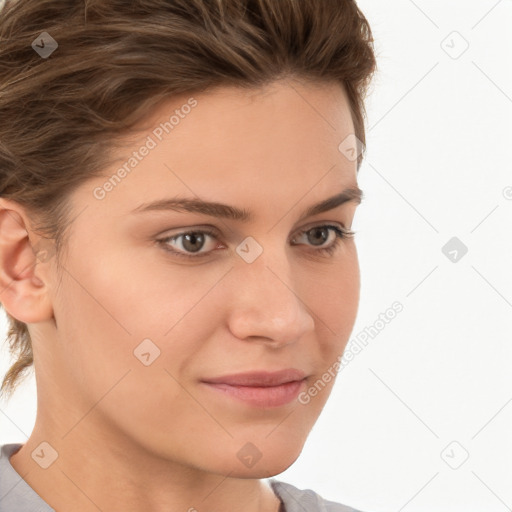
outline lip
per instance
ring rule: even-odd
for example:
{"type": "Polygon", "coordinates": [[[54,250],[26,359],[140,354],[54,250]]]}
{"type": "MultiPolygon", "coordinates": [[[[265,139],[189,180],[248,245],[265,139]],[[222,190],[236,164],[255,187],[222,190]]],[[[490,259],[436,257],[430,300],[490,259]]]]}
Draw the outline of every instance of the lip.
{"type": "Polygon", "coordinates": [[[267,408],[279,407],[289,403],[295,399],[304,386],[306,378],[304,372],[294,369],[289,369],[276,372],[252,372],[232,375],[214,378],[202,381],[209,388],[216,392],[221,393],[225,397],[245,402],[245,403],[256,407],[267,408]]]}
{"type": "Polygon", "coordinates": [[[305,373],[297,369],[291,368],[273,372],[263,371],[254,371],[229,375],[212,378],[204,379],[203,382],[214,384],[225,384],[233,386],[251,386],[262,387],[279,386],[279,385],[294,381],[300,381],[307,377],[305,373]]]}

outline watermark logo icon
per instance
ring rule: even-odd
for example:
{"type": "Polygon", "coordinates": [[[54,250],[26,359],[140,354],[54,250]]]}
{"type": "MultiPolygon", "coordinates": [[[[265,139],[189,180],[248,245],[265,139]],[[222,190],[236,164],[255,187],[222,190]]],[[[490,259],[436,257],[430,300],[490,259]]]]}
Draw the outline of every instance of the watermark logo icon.
{"type": "Polygon", "coordinates": [[[56,253],[55,249],[55,245],[49,240],[42,237],[38,242],[34,244],[33,249],[37,259],[42,263],[49,261],[56,253]]]}
{"type": "Polygon", "coordinates": [[[46,469],[52,465],[58,457],[58,452],[47,442],[43,442],[37,446],[37,448],[32,451],[31,456],[38,465],[44,469],[46,469]]]}
{"type": "Polygon", "coordinates": [[[503,189],[503,195],[506,200],[512,200],[512,186],[508,186],[503,189]]]}
{"type": "Polygon", "coordinates": [[[364,150],[364,146],[363,142],[356,137],[355,134],[350,134],[339,144],[338,149],[349,161],[356,161],[360,156],[364,150]]]}
{"type": "Polygon", "coordinates": [[[146,366],[150,365],[160,356],[161,352],[157,345],[150,339],[146,337],[134,350],[134,355],[140,362],[146,366]]]}
{"type": "Polygon", "coordinates": [[[451,468],[455,470],[462,466],[466,462],[469,457],[469,453],[467,451],[460,443],[456,441],[452,441],[441,453],[441,457],[447,465],[451,468]]]}
{"type": "Polygon", "coordinates": [[[458,31],[452,31],[441,43],[441,47],[449,57],[455,60],[461,57],[462,54],[466,52],[469,47],[469,43],[458,31]]]}
{"type": "Polygon", "coordinates": [[[262,246],[252,237],[250,236],[246,238],[237,246],[236,251],[247,263],[251,263],[254,261],[262,254],[263,250],[262,246]]]}
{"type": "Polygon", "coordinates": [[[44,59],[48,58],[58,47],[57,41],[50,36],[47,32],[42,32],[31,44],[32,48],[44,59]]]}
{"type": "Polygon", "coordinates": [[[251,468],[262,458],[262,454],[260,450],[252,443],[248,442],[238,451],[237,456],[242,463],[249,468],[251,468]]]}
{"type": "Polygon", "coordinates": [[[452,237],[442,248],[442,252],[448,259],[454,263],[459,262],[462,257],[468,252],[468,248],[460,239],[456,237],[452,237]]]}

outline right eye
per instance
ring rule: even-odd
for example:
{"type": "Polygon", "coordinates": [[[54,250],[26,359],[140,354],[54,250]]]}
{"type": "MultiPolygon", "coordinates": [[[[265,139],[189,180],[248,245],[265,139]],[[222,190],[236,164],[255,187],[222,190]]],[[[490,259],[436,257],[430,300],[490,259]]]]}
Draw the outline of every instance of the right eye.
{"type": "Polygon", "coordinates": [[[205,235],[211,237],[216,238],[216,233],[212,230],[202,228],[201,230],[184,232],[157,240],[163,247],[167,251],[177,256],[192,259],[202,258],[209,255],[212,251],[210,251],[199,253],[199,251],[205,243],[205,235]],[[175,242],[183,237],[183,239],[180,244],[183,248],[180,250],[170,248],[170,242],[175,242]],[[188,253],[183,251],[192,251],[192,253],[188,253]]]}

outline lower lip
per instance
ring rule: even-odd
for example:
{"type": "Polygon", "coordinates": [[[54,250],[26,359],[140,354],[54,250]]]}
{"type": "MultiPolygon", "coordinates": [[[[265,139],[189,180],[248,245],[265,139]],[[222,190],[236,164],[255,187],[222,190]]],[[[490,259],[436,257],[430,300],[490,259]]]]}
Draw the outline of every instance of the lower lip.
{"type": "Polygon", "coordinates": [[[258,407],[278,407],[287,404],[296,399],[305,382],[305,378],[303,380],[286,383],[278,386],[266,387],[238,386],[225,384],[203,383],[211,388],[220,392],[228,396],[245,402],[258,407]]]}

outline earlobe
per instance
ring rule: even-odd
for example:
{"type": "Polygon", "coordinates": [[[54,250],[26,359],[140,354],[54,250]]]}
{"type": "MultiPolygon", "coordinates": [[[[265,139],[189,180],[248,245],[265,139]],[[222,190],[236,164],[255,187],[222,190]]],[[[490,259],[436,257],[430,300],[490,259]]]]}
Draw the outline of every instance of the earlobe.
{"type": "Polygon", "coordinates": [[[48,291],[48,287],[45,283],[44,263],[39,260],[34,249],[35,244],[31,241],[37,240],[38,235],[31,230],[29,219],[22,206],[10,200],[0,198],[0,301],[7,312],[19,321],[26,323],[36,323],[51,318],[54,314],[48,291]]]}

